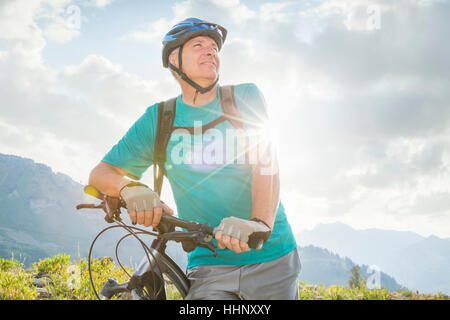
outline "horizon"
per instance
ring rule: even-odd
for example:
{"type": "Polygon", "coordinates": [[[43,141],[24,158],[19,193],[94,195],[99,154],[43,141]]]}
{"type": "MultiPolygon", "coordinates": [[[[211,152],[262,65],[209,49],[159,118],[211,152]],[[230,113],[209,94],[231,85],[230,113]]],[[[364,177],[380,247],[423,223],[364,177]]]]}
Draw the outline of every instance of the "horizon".
{"type": "MultiPolygon", "coordinates": [[[[349,227],[355,231],[363,231],[374,230],[383,231],[404,232],[413,233],[418,235],[425,239],[432,237],[436,237],[442,240],[450,240],[450,237],[444,237],[430,233],[431,234],[422,234],[413,230],[405,230],[391,229],[370,227],[364,228],[355,228],[350,224],[337,220],[335,221],[330,221],[326,223],[320,222],[309,228],[307,228],[296,230],[293,229],[294,236],[297,237],[299,233],[305,232],[312,231],[317,227],[321,225],[325,225],[340,224],[349,227]]],[[[87,185],[78,181],[77,181],[67,173],[55,171],[52,167],[47,164],[38,162],[31,158],[21,157],[23,156],[12,154],[6,154],[0,153],[0,155],[4,155],[16,157],[27,160],[30,160],[38,164],[46,166],[51,169],[53,174],[62,174],[67,176],[73,181],[81,184],[82,185],[87,185]]],[[[176,206],[174,209],[176,213],[176,206]]]]}

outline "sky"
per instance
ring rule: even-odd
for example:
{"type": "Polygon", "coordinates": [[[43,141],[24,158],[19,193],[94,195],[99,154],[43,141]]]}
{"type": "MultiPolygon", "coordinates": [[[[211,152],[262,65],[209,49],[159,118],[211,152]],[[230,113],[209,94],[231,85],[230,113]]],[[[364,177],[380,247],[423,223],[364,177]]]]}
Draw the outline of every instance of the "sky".
{"type": "MultiPolygon", "coordinates": [[[[167,69],[162,68],[162,38],[172,25],[188,17],[197,17],[221,24],[229,30],[221,55],[220,84],[255,83],[264,94],[277,144],[281,182],[281,198],[294,232],[312,228],[319,223],[343,222],[357,229],[376,228],[416,232],[424,236],[450,237],[450,48],[446,34],[450,28],[450,1],[426,0],[358,0],[273,1],[217,0],[156,1],[131,0],[0,0],[0,152],[31,158],[86,185],[90,171],[119,139],[148,106],[179,94],[179,87],[167,69]]],[[[162,198],[174,208],[169,184],[165,182],[162,198]]],[[[151,184],[152,169],[144,174],[143,181],[151,184]]]]}

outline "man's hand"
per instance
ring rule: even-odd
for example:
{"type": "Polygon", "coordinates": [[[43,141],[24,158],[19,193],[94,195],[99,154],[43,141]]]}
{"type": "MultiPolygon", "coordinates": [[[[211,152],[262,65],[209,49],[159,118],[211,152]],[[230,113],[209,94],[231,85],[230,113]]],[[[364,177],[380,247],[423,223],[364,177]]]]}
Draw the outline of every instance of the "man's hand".
{"type": "Polygon", "coordinates": [[[227,248],[227,249],[235,251],[236,253],[240,253],[248,251],[250,251],[250,249],[247,243],[242,241],[237,238],[229,236],[230,235],[225,234],[224,235],[222,231],[217,231],[215,234],[215,238],[217,241],[217,246],[219,249],[223,249],[227,248]]]}
{"type": "Polygon", "coordinates": [[[131,222],[134,224],[139,224],[147,227],[151,226],[156,227],[160,222],[163,212],[173,215],[174,211],[160,200],[157,193],[146,186],[141,184],[132,184],[124,187],[119,193],[126,205],[127,210],[129,214],[131,222]]]}
{"type": "Polygon", "coordinates": [[[227,248],[236,252],[237,253],[245,252],[251,250],[248,244],[250,237],[255,237],[266,242],[270,236],[271,230],[266,224],[260,220],[256,219],[257,221],[247,220],[234,217],[227,218],[224,218],[219,226],[215,230],[215,238],[217,241],[217,245],[219,249],[223,249],[227,248]]]}

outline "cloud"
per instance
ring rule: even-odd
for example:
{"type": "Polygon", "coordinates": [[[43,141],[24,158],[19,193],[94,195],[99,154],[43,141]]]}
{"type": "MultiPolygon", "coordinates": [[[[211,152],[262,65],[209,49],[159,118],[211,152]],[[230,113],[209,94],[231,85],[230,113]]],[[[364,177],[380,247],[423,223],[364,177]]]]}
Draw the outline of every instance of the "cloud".
{"type": "Polygon", "coordinates": [[[359,183],[364,186],[372,189],[383,188],[388,188],[393,185],[402,185],[414,187],[419,179],[425,176],[433,176],[447,172],[447,164],[443,160],[445,144],[441,142],[421,142],[401,139],[403,140],[392,142],[388,147],[382,157],[378,157],[370,162],[366,161],[366,163],[372,163],[364,173],[358,175],[359,183]]]}
{"type": "Polygon", "coordinates": [[[51,70],[41,65],[37,68],[24,66],[20,56],[12,55],[0,63],[0,69],[3,76],[0,79],[0,93],[3,98],[2,119],[8,123],[16,123],[57,135],[62,139],[67,139],[75,143],[82,143],[93,147],[102,145],[112,137],[118,138],[148,106],[149,101],[157,102],[163,99],[174,91],[175,87],[174,82],[154,83],[123,71],[121,66],[113,63],[103,57],[92,55],[86,57],[79,65],[67,66],[60,71],[51,70]]]}
{"type": "Polygon", "coordinates": [[[29,40],[39,35],[40,31],[34,21],[34,17],[37,11],[40,7],[40,3],[37,1],[32,2],[19,0],[17,1],[4,1],[0,2],[0,39],[9,40],[29,40]]]}
{"type": "Polygon", "coordinates": [[[47,40],[62,43],[66,43],[79,36],[81,28],[82,18],[81,10],[79,6],[74,5],[67,1],[66,3],[60,1],[59,6],[53,7],[53,10],[44,11],[39,13],[37,20],[44,23],[43,30],[43,34],[47,40]]]}
{"type": "Polygon", "coordinates": [[[289,10],[297,4],[294,2],[269,2],[261,5],[259,12],[259,17],[263,23],[276,23],[280,24],[287,23],[292,23],[292,20],[295,16],[295,10],[289,10]]]}
{"type": "Polygon", "coordinates": [[[54,12],[61,12],[69,2],[55,2],[55,7],[51,1],[34,6],[28,6],[21,2],[2,3],[0,18],[2,26],[15,29],[15,33],[0,33],[0,39],[5,44],[6,50],[0,53],[0,110],[0,125],[3,133],[0,143],[3,152],[7,152],[24,155],[52,166],[56,169],[75,170],[81,175],[87,176],[89,168],[83,167],[81,163],[89,158],[98,160],[125,132],[150,104],[149,100],[153,103],[175,94],[176,84],[172,81],[166,80],[157,84],[126,72],[121,66],[101,56],[89,55],[78,65],[68,65],[59,70],[52,69],[43,61],[42,52],[47,45],[45,29],[48,24],[37,24],[36,20],[46,18],[52,19],[58,23],[58,19],[51,18],[54,12]],[[74,157],[81,162],[68,167],[68,162],[74,162],[74,157]],[[12,15],[18,19],[1,19],[12,15]]]}
{"type": "Polygon", "coordinates": [[[160,46],[162,42],[163,37],[174,24],[174,22],[169,21],[165,18],[161,18],[155,22],[151,23],[147,23],[143,26],[141,30],[134,31],[122,37],[122,40],[130,39],[135,41],[144,42],[148,42],[160,46]]]}
{"type": "Polygon", "coordinates": [[[409,212],[418,215],[426,215],[433,216],[437,215],[446,214],[450,205],[450,193],[446,192],[439,192],[426,195],[419,195],[416,199],[414,204],[409,212]]]}
{"type": "Polygon", "coordinates": [[[71,40],[80,34],[81,13],[78,6],[70,4],[74,2],[70,0],[57,1],[51,0],[43,0],[30,2],[21,0],[13,1],[4,0],[0,5],[0,39],[9,40],[15,40],[23,43],[42,42],[44,39],[63,43],[71,40]]]}
{"type": "MultiPolygon", "coordinates": [[[[437,2],[425,6],[412,1],[402,1],[390,6],[387,1],[380,4],[380,29],[368,29],[366,24],[373,2],[320,1],[321,5],[298,9],[298,16],[303,19],[300,24],[292,19],[292,5],[275,5],[269,31],[262,26],[263,19],[254,23],[255,28],[266,31],[247,40],[233,39],[229,46],[237,46],[228,56],[227,66],[237,65],[222,73],[236,75],[233,79],[252,76],[263,88],[280,123],[280,139],[284,177],[283,186],[295,191],[305,199],[327,199],[331,210],[320,210],[331,216],[357,215],[357,213],[400,215],[406,212],[424,212],[413,208],[413,203],[420,202],[428,187],[438,194],[446,190],[445,184],[435,181],[439,176],[446,182],[450,177],[448,154],[450,123],[449,93],[447,89],[450,77],[448,60],[450,46],[441,43],[449,26],[449,4],[437,2]],[[411,199],[412,204],[390,210],[377,205],[398,198],[399,194],[411,199]],[[256,50],[258,41],[271,45],[261,50],[256,50]],[[340,209],[331,206],[338,203],[347,204],[340,209]],[[370,206],[376,207],[380,210],[366,210],[370,206]],[[298,25],[304,29],[300,35],[298,25]]],[[[442,206],[441,214],[449,215],[450,211],[442,206]]],[[[272,16],[265,14],[266,20],[272,16]]]]}
{"type": "Polygon", "coordinates": [[[177,22],[189,17],[197,17],[209,21],[215,22],[225,26],[231,22],[236,23],[240,25],[244,25],[255,17],[256,13],[238,0],[223,1],[217,0],[213,0],[209,1],[205,0],[187,0],[176,4],[175,4],[173,8],[175,19],[173,19],[177,22]]]}
{"type": "MultiPolygon", "coordinates": [[[[221,22],[229,29],[229,37],[222,51],[221,82],[256,82],[262,89],[272,113],[282,130],[279,134],[282,161],[285,165],[285,185],[313,198],[321,195],[330,200],[357,201],[351,197],[360,190],[384,189],[386,193],[401,184],[406,192],[418,186],[418,180],[426,176],[433,176],[439,172],[448,172],[448,162],[444,161],[447,141],[435,142],[436,138],[448,132],[450,115],[448,86],[450,73],[447,61],[449,46],[442,44],[445,30],[449,29],[449,5],[441,2],[419,3],[415,1],[336,1],[283,2],[263,3],[256,12],[237,1],[228,4],[229,11],[215,1],[185,1],[174,6],[174,20],[207,12],[209,20],[221,22]],[[404,145],[411,144],[421,140],[422,151],[414,155],[402,152],[404,145]],[[247,12],[241,20],[235,19],[237,8],[247,12]]],[[[163,25],[163,19],[152,24],[154,30],[163,25]]]]}
{"type": "Polygon", "coordinates": [[[86,0],[81,2],[83,6],[92,6],[100,8],[103,8],[109,5],[115,1],[113,0],[86,0]]]}
{"type": "Polygon", "coordinates": [[[256,13],[241,3],[237,0],[226,1],[206,0],[188,0],[181,2],[175,3],[173,10],[174,17],[170,20],[164,17],[152,22],[146,23],[141,28],[122,37],[122,39],[129,39],[141,42],[148,42],[159,46],[164,36],[172,26],[185,19],[191,17],[195,17],[225,25],[230,22],[235,23],[242,26],[255,17],[256,13]]]}

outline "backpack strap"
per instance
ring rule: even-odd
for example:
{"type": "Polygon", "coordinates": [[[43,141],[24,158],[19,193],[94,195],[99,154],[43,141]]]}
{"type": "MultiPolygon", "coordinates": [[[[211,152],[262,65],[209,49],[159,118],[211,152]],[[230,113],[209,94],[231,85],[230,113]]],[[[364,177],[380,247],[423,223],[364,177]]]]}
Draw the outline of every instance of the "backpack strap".
{"type": "Polygon", "coordinates": [[[176,107],[176,97],[169,100],[165,101],[159,103],[158,108],[157,130],[156,135],[154,146],[154,159],[153,163],[154,175],[154,191],[160,195],[162,186],[163,177],[166,173],[164,166],[166,159],[166,150],[172,131],[175,117],[176,107]]]}
{"type": "MultiPolygon", "coordinates": [[[[238,109],[235,101],[234,90],[234,86],[230,85],[225,86],[219,86],[222,112],[223,113],[219,117],[212,121],[202,126],[201,131],[203,133],[220,123],[226,120],[230,122],[235,129],[243,129],[242,117],[238,109]]],[[[180,129],[187,130],[190,134],[194,135],[195,133],[194,127],[175,127],[174,125],[173,130],[180,129]]]]}
{"type": "MultiPolygon", "coordinates": [[[[194,127],[175,127],[174,122],[176,110],[176,97],[166,101],[160,102],[158,106],[157,132],[154,147],[154,162],[153,166],[154,172],[154,191],[160,195],[162,187],[163,178],[166,173],[164,166],[166,159],[166,150],[172,131],[176,129],[184,129],[188,130],[190,134],[194,134],[194,127]]],[[[222,86],[220,88],[221,105],[223,114],[216,119],[202,127],[202,132],[205,132],[209,129],[226,120],[230,122],[234,128],[242,130],[243,126],[242,118],[235,101],[234,90],[234,86],[230,85],[222,86]]]]}
{"type": "Polygon", "coordinates": [[[243,129],[243,125],[241,113],[239,111],[236,104],[234,93],[234,86],[230,85],[225,86],[221,86],[220,88],[221,104],[223,112],[223,116],[232,124],[234,128],[239,129],[243,129]]]}

